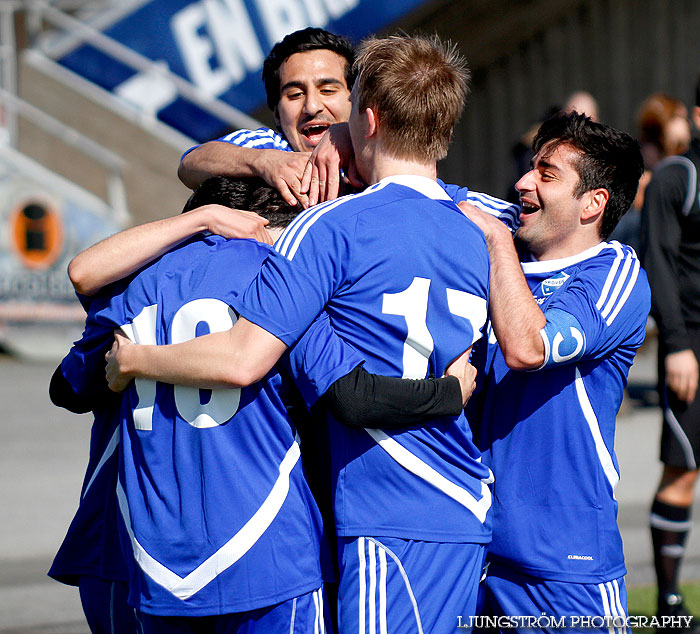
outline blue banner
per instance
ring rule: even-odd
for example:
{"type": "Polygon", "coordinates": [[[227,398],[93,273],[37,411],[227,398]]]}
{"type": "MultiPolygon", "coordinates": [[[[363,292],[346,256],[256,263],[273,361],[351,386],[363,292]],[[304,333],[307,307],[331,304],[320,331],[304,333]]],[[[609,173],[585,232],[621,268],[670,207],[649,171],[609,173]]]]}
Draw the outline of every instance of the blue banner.
{"type": "MultiPolygon", "coordinates": [[[[427,0],[152,0],[139,6],[104,30],[105,34],[192,82],[207,96],[219,99],[248,114],[266,103],[260,73],[264,59],[274,44],[290,32],[310,26],[320,27],[347,36],[355,42],[367,35],[389,25],[427,0]]],[[[58,60],[64,66],[154,115],[167,124],[200,142],[219,136],[228,130],[229,126],[178,95],[172,83],[160,75],[139,73],[88,45],[82,45],[58,60]]]]}

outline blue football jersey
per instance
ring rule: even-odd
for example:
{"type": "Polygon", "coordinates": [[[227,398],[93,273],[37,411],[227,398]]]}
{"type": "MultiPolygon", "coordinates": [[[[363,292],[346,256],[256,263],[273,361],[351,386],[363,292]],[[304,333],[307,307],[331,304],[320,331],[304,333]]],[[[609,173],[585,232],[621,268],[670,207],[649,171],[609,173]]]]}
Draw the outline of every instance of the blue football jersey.
{"type": "Polygon", "coordinates": [[[498,218],[514,233],[520,225],[520,206],[487,194],[470,190],[468,187],[462,187],[452,184],[447,184],[438,179],[438,182],[452,200],[456,203],[464,201],[498,218]]]}
{"type": "Polygon", "coordinates": [[[274,149],[288,151],[292,151],[291,147],[283,135],[271,129],[265,127],[261,127],[255,130],[241,129],[228,134],[218,139],[219,141],[226,142],[242,147],[261,149],[274,149]]]}
{"type": "MultiPolygon", "coordinates": [[[[118,493],[125,551],[133,554],[130,567],[130,602],[148,614],[197,616],[245,611],[275,604],[319,588],[321,584],[320,555],[321,519],[304,477],[296,431],[286,415],[285,400],[293,385],[273,369],[263,380],[245,389],[203,390],[138,379],[124,392],[122,404],[122,446],[118,493]]],[[[237,318],[233,308],[271,249],[254,241],[199,236],[170,252],[139,273],[97,316],[102,322],[121,327],[136,343],[161,344],[178,343],[206,333],[229,329],[237,318]]],[[[358,363],[334,358],[330,369],[318,368],[320,378],[308,382],[322,390],[358,363]]],[[[305,347],[313,353],[326,339],[320,336],[305,347]]]]}
{"type": "MultiPolygon", "coordinates": [[[[89,576],[110,580],[127,581],[127,570],[121,550],[117,526],[117,509],[116,486],[118,469],[120,422],[118,401],[95,410],[91,432],[88,464],[81,491],[79,506],[61,546],[48,573],[52,577],[64,583],[76,586],[80,576],[89,576]]],[[[113,343],[113,328],[96,323],[95,315],[107,300],[107,295],[103,293],[92,299],[80,298],[88,313],[83,337],[75,343],[60,365],[61,373],[77,395],[89,395],[98,389],[97,384],[104,383],[104,356],[113,343]]]]}
{"type": "MultiPolygon", "coordinates": [[[[383,179],[363,192],[318,205],[299,215],[275,243],[275,250],[243,298],[240,313],[291,346],[322,310],[326,310],[335,331],[361,352],[369,372],[411,378],[442,375],[447,365],[481,336],[487,313],[489,260],[483,233],[466,218],[435,181],[420,177],[399,176],[383,179]]],[[[466,419],[462,415],[401,432],[348,429],[331,420],[331,459],[334,466],[335,509],[338,534],[344,536],[378,535],[436,541],[483,542],[489,541],[490,471],[481,461],[466,419]]]]}
{"type": "Polygon", "coordinates": [[[557,260],[525,262],[522,267],[532,293],[548,320],[542,334],[546,352],[543,366],[538,371],[510,371],[493,337],[489,341],[493,363],[486,381],[482,436],[484,459],[494,471],[494,533],[488,556],[530,575],[551,580],[585,583],[598,583],[625,575],[622,544],[616,521],[618,507],[614,493],[620,474],[614,450],[615,421],[636,349],[643,343],[651,292],[634,250],[615,241],[601,244],[576,256],[557,260]]]}
{"type": "MultiPolygon", "coordinates": [[[[271,129],[264,127],[254,130],[242,129],[235,131],[216,139],[216,141],[225,142],[242,147],[258,149],[273,149],[285,151],[293,151],[287,141],[282,135],[271,129]]],[[[181,160],[190,152],[199,146],[199,144],[188,149],[182,156],[181,160]]]]}

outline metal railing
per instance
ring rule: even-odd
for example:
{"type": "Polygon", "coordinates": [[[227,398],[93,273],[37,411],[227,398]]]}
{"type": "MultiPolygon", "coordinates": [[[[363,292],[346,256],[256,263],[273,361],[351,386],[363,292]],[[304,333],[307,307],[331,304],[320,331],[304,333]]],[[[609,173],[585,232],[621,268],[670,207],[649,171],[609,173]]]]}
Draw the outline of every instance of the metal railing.
{"type": "Polygon", "coordinates": [[[75,148],[104,167],[107,171],[106,198],[114,213],[115,220],[123,224],[129,219],[123,173],[126,163],[121,157],[102,146],[84,134],[48,114],[17,96],[17,60],[15,30],[15,16],[16,12],[27,8],[27,3],[19,0],[3,0],[0,4],[0,100],[4,137],[1,141],[15,148],[17,144],[18,118],[22,117],[68,145],[75,148]]]}
{"type": "Polygon", "coordinates": [[[129,216],[127,208],[126,195],[122,174],[126,163],[121,157],[100,145],[90,138],[73,128],[58,120],[6,90],[0,87],[0,98],[11,118],[15,120],[17,115],[21,115],[48,133],[60,139],[66,144],[77,149],[99,163],[108,170],[107,183],[107,202],[114,211],[116,220],[122,223],[126,222],[129,216]]]}
{"type": "MultiPolygon", "coordinates": [[[[71,38],[87,43],[136,71],[158,77],[170,83],[180,95],[233,128],[260,128],[260,123],[246,114],[222,101],[211,97],[193,84],[161,64],[157,64],[145,56],[124,45],[91,26],[51,6],[44,0],[29,0],[28,6],[35,16],[29,23],[37,24],[43,21],[71,34],[71,38]]],[[[51,56],[49,50],[43,47],[39,39],[35,38],[38,43],[38,48],[48,56],[51,56]]]]}
{"type": "MultiPolygon", "coordinates": [[[[16,40],[15,36],[14,17],[15,11],[22,5],[17,1],[10,1],[0,4],[0,87],[12,94],[16,94],[17,88],[16,40]]],[[[7,141],[12,144],[16,143],[17,127],[16,117],[12,111],[6,111],[3,122],[7,141]]]]}
{"type": "MultiPolygon", "coordinates": [[[[24,24],[30,48],[24,51],[23,60],[83,97],[110,109],[166,144],[181,151],[191,146],[192,140],[145,111],[58,64],[55,59],[73,48],[87,44],[139,73],[149,74],[169,83],[177,94],[233,128],[258,128],[260,123],[237,109],[206,94],[194,84],[99,31],[127,11],[150,0],[115,0],[103,2],[102,10],[92,11],[88,23],[69,14],[46,0],[0,0],[0,134],[0,143],[5,142],[12,147],[17,147],[18,117],[23,117],[68,145],[76,148],[107,169],[107,202],[114,209],[117,219],[123,222],[128,216],[123,175],[126,165],[125,160],[87,136],[17,96],[17,57],[16,24],[24,24]],[[20,12],[24,20],[15,20],[20,12]]],[[[76,15],[84,15],[80,2],[63,4],[76,15]]]]}

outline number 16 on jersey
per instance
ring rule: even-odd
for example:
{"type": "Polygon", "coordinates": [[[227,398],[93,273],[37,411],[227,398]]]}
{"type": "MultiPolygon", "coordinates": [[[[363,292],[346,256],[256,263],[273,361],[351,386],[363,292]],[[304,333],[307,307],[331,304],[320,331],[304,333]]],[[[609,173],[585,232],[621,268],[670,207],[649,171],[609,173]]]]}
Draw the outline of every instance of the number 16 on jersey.
{"type": "MultiPolygon", "coordinates": [[[[201,390],[197,388],[175,385],[174,390],[175,406],[180,416],[193,427],[201,429],[215,427],[225,423],[236,413],[240,399],[240,389],[225,389],[205,390],[212,395],[206,403],[200,396],[201,390]]],[[[233,310],[223,301],[211,298],[204,298],[191,301],[183,305],[175,314],[170,325],[170,343],[180,343],[195,338],[198,324],[206,323],[211,333],[229,330],[237,319],[233,310]]],[[[157,345],[157,305],[151,305],[144,308],[130,323],[121,327],[130,340],[137,344],[157,345]]],[[[134,428],[143,431],[152,431],[153,411],[156,395],[156,381],[144,379],[135,379],[135,386],[138,397],[138,404],[133,412],[134,428]]]]}

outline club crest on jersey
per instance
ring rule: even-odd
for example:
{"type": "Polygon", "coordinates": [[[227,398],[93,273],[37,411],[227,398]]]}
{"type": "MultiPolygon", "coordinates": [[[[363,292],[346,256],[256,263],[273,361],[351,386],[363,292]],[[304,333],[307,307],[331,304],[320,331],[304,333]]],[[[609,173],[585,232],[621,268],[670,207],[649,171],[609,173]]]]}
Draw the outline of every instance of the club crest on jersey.
{"type": "Polygon", "coordinates": [[[563,285],[570,276],[564,272],[559,272],[554,276],[545,280],[541,284],[541,288],[543,296],[549,296],[555,291],[563,285]]]}

